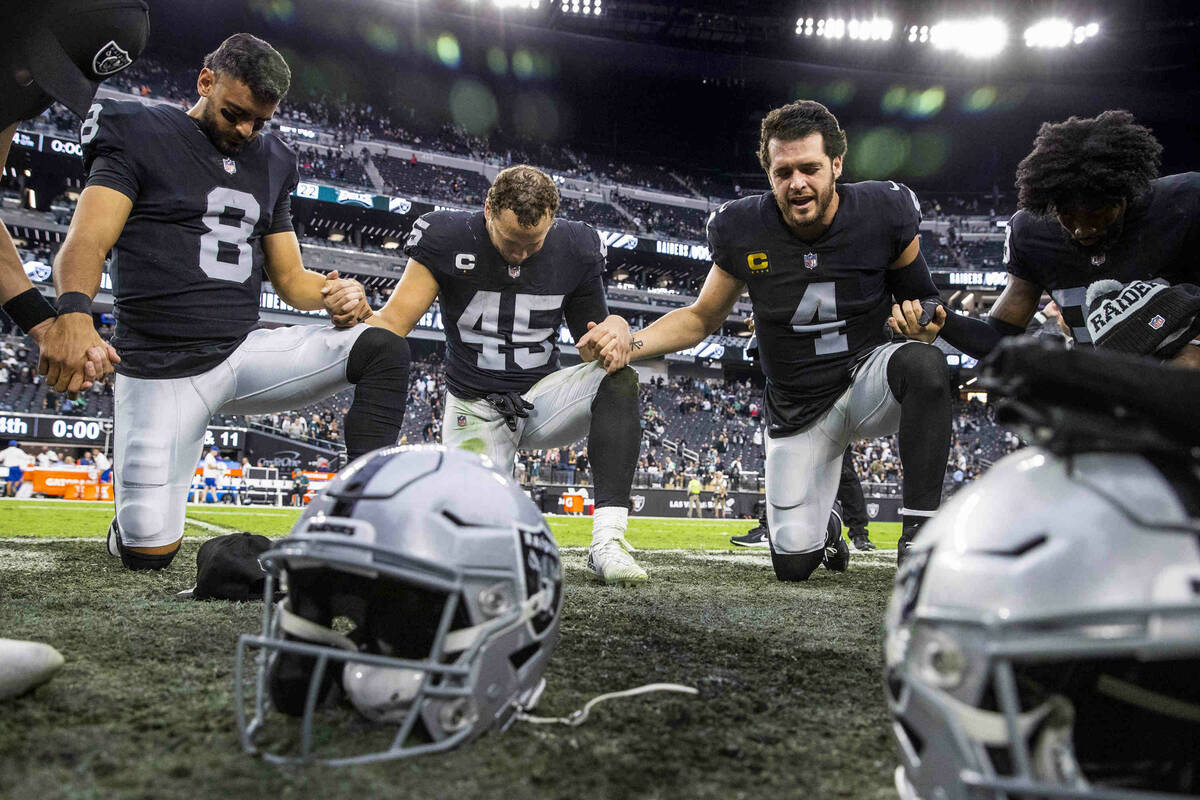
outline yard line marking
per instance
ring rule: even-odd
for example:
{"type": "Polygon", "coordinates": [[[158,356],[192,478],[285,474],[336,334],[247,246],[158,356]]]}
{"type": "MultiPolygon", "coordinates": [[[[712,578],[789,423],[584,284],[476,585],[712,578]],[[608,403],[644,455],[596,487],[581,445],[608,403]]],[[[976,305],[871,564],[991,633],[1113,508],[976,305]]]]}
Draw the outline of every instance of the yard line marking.
{"type": "Polygon", "coordinates": [[[220,534],[238,533],[242,532],[230,527],[214,523],[207,522],[189,517],[186,520],[186,524],[191,524],[201,528],[207,530],[220,534]]]}

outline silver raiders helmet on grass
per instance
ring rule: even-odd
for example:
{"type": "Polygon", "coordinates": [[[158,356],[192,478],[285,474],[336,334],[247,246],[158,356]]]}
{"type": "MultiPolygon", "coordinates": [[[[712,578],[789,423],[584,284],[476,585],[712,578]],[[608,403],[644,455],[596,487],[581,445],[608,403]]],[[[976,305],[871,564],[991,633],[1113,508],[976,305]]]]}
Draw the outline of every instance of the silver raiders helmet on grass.
{"type": "Polygon", "coordinates": [[[343,764],[382,760],[450,749],[491,730],[507,728],[517,713],[534,705],[544,685],[543,674],[558,639],[562,594],[559,552],[542,515],[516,484],[494,471],[476,454],[437,447],[380,449],[353,462],[314,498],[291,532],[259,559],[268,574],[262,634],[240,637],[236,664],[237,716],[244,748],[274,762],[343,764]],[[283,601],[270,602],[279,587],[287,587],[283,601]],[[252,681],[248,667],[252,658],[258,669],[252,681]]]}
{"type": "Polygon", "coordinates": [[[896,786],[903,800],[971,800],[1077,798],[1119,800],[1200,796],[1200,533],[1193,500],[1180,487],[1197,483],[1195,474],[1168,475],[1141,454],[1098,453],[1065,457],[1034,447],[1006,456],[979,481],[956,494],[922,530],[897,577],[886,620],[886,694],[902,765],[896,770],[896,786]]]}

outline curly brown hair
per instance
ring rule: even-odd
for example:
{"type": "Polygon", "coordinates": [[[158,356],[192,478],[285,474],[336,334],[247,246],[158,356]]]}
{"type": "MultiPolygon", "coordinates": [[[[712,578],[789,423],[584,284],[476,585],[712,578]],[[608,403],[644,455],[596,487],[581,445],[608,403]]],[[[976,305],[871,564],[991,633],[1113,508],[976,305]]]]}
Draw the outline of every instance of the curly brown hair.
{"type": "Polygon", "coordinates": [[[1136,123],[1132,114],[1123,110],[1108,110],[1093,118],[1070,117],[1066,122],[1041,124],[1032,151],[1018,165],[1016,176],[1019,207],[1042,216],[1063,208],[1096,207],[1120,203],[1122,199],[1134,199],[1145,194],[1160,169],[1162,147],[1149,129],[1136,123]]]}
{"type": "Polygon", "coordinates": [[[560,200],[558,191],[552,178],[537,168],[523,164],[506,168],[498,173],[487,194],[487,203],[493,213],[497,214],[504,209],[512,210],[521,226],[530,227],[537,225],[548,213],[552,218],[557,212],[560,200]]]}
{"type": "Polygon", "coordinates": [[[820,102],[805,100],[799,100],[770,111],[761,122],[760,146],[758,154],[762,167],[766,170],[770,169],[769,141],[773,138],[782,141],[792,141],[804,138],[814,133],[819,133],[823,136],[824,151],[830,159],[845,155],[847,148],[846,135],[835,116],[820,102]]]}

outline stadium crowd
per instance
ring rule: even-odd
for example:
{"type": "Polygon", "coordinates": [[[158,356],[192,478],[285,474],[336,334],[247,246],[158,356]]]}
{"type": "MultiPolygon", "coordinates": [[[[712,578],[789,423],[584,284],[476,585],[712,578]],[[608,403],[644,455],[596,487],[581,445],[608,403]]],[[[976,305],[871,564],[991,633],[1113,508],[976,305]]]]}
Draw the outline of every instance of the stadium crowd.
{"type": "MultiPolygon", "coordinates": [[[[676,204],[628,197],[628,188],[647,189],[671,195],[706,199],[712,209],[727,199],[763,191],[761,176],[700,172],[639,160],[636,154],[587,153],[565,145],[519,137],[498,128],[485,137],[471,134],[460,125],[424,120],[413,107],[392,103],[386,108],[320,93],[297,85],[280,108],[279,123],[293,130],[280,133],[298,149],[302,177],[468,206],[481,206],[488,183],[479,172],[423,163],[417,157],[402,159],[386,154],[386,144],[395,144],[500,166],[529,162],[564,178],[581,178],[613,186],[612,202],[572,201],[570,216],[601,226],[689,241],[703,241],[706,211],[676,204]],[[316,145],[295,131],[296,127],[314,128],[330,136],[335,146],[316,145]],[[354,142],[371,140],[385,145],[385,154],[371,154],[364,148],[353,151],[354,142]],[[366,166],[372,162],[382,176],[383,186],[374,185],[366,166]]],[[[195,89],[188,70],[174,71],[158,61],[143,58],[109,82],[110,87],[135,95],[170,101],[182,106],[190,104],[195,89]]],[[[921,196],[926,219],[951,222],[964,231],[970,227],[968,219],[1006,220],[1013,210],[1013,199],[997,189],[985,196],[939,193],[921,196]]],[[[960,253],[952,237],[930,264],[980,268],[992,254],[960,253]]],[[[55,105],[37,123],[66,136],[77,136],[77,119],[55,105]]]]}

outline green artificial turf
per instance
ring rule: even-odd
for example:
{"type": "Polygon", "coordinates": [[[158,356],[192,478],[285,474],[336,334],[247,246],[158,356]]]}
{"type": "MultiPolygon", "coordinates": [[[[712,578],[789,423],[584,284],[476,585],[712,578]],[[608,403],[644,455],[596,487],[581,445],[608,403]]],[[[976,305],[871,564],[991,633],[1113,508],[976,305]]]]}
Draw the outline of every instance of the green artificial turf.
{"type": "MultiPolygon", "coordinates": [[[[632,520],[628,534],[652,580],[637,588],[605,587],[590,581],[581,549],[564,552],[565,594],[561,640],[547,673],[548,686],[536,713],[563,717],[597,694],[658,681],[695,686],[700,696],[658,694],[600,704],[581,728],[522,724],[450,753],[363,767],[279,769],[240,752],[231,697],[237,636],[260,628],[260,603],[175,601],[173,595],[193,584],[199,537],[188,538],[172,567],[160,573],[129,573],[104,553],[101,538],[111,517],[111,505],[0,502],[0,636],[50,642],[68,661],[55,679],[25,697],[0,702],[0,798],[355,798],[895,798],[891,779],[894,763],[880,678],[883,613],[893,578],[893,554],[856,555],[844,575],[819,569],[806,584],[777,583],[765,551],[731,548],[726,539],[751,527],[752,521],[632,520]]],[[[284,534],[297,512],[194,508],[189,518],[224,528],[284,534]]],[[[553,517],[550,523],[563,548],[582,548],[590,537],[590,519],[553,517]]],[[[897,531],[871,526],[876,543],[893,546],[897,531]]]]}

